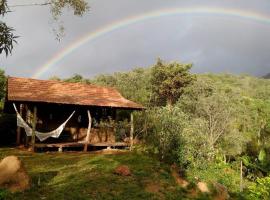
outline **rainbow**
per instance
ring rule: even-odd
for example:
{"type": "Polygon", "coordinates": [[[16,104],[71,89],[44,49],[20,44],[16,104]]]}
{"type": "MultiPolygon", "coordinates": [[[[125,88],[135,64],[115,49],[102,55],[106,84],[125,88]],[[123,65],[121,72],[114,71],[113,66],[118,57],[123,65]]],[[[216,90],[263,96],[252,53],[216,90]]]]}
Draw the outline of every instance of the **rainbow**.
{"type": "Polygon", "coordinates": [[[56,64],[74,51],[79,48],[83,45],[100,37],[106,34],[108,34],[114,31],[134,24],[139,23],[156,18],[178,15],[198,15],[200,16],[207,15],[224,16],[238,18],[246,20],[250,20],[259,23],[266,24],[270,24],[270,16],[265,15],[260,13],[257,13],[253,11],[249,11],[236,9],[225,8],[211,7],[184,7],[182,8],[173,8],[163,9],[157,10],[134,16],[129,17],[119,21],[114,22],[89,33],[86,34],[72,42],[56,54],[43,65],[33,74],[32,78],[39,78],[51,68],[56,65],[56,64]]]}

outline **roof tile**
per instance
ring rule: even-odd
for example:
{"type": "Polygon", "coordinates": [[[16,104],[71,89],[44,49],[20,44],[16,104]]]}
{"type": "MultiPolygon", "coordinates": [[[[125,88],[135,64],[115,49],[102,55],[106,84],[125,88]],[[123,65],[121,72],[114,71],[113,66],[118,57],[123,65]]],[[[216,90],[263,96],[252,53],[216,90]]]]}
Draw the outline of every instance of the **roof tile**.
{"type": "Polygon", "coordinates": [[[124,98],[116,89],[108,87],[104,87],[90,84],[76,83],[69,83],[60,81],[48,80],[40,80],[27,78],[9,77],[7,87],[7,100],[10,101],[42,102],[51,103],[70,104],[77,105],[98,106],[111,107],[126,108],[139,109],[143,109],[143,106],[131,101],[124,98]]]}

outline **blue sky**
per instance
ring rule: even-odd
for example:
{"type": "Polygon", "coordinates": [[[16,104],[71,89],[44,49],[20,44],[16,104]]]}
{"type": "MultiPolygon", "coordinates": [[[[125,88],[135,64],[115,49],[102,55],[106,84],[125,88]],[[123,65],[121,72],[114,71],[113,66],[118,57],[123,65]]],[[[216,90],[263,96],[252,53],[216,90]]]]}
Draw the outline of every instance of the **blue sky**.
{"type": "MultiPolygon", "coordinates": [[[[229,16],[205,15],[180,15],[178,16],[168,16],[141,22],[116,30],[85,44],[63,59],[38,78],[46,79],[52,76],[69,77],[76,73],[88,77],[92,77],[98,74],[129,70],[135,67],[146,67],[155,63],[157,56],[167,61],[176,61],[194,64],[193,71],[197,73],[211,72],[216,73],[242,73],[260,76],[270,72],[270,23],[260,23],[250,20],[245,20],[229,16]]],[[[270,1],[265,0],[168,0],[89,0],[90,10],[84,17],[74,17],[67,8],[61,18],[65,27],[65,35],[60,42],[56,40],[52,28],[56,26],[51,17],[49,7],[20,7],[12,8],[13,12],[9,13],[3,20],[16,29],[16,34],[20,36],[11,56],[7,57],[0,55],[0,67],[5,70],[8,75],[15,76],[30,77],[52,57],[85,34],[129,17],[162,9],[193,7],[199,6],[243,10],[265,15],[270,17],[270,1]]],[[[9,5],[33,2],[43,0],[9,0],[9,5]]]]}

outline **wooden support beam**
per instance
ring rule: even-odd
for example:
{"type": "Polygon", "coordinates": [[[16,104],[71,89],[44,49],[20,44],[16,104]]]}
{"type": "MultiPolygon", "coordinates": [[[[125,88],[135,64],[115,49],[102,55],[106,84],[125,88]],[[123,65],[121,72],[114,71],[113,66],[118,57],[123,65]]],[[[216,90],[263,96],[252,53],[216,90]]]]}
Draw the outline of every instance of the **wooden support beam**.
{"type": "MultiPolygon", "coordinates": [[[[18,126],[17,129],[16,145],[17,144],[19,146],[21,142],[21,127],[18,126]]],[[[23,104],[19,104],[19,113],[22,117],[23,104]]]]}
{"type": "MultiPolygon", "coordinates": [[[[27,123],[27,114],[29,111],[28,112],[29,108],[27,104],[24,105],[25,113],[25,120],[27,123]]],[[[27,134],[25,134],[25,147],[28,147],[29,145],[29,136],[28,138],[27,134]]]]}
{"type": "Polygon", "coordinates": [[[32,125],[32,137],[31,144],[32,144],[31,149],[34,153],[35,150],[35,138],[36,132],[35,134],[36,129],[37,117],[37,108],[38,107],[34,106],[33,116],[32,125]]]}
{"type": "Polygon", "coordinates": [[[134,135],[134,119],[133,114],[131,111],[130,120],[130,150],[132,150],[133,145],[133,141],[134,137],[133,139],[134,135]]]}
{"type": "Polygon", "coordinates": [[[89,110],[87,110],[88,117],[89,123],[88,121],[88,126],[86,138],[85,140],[84,151],[87,152],[89,140],[90,139],[91,127],[92,121],[91,114],[89,110]]]}

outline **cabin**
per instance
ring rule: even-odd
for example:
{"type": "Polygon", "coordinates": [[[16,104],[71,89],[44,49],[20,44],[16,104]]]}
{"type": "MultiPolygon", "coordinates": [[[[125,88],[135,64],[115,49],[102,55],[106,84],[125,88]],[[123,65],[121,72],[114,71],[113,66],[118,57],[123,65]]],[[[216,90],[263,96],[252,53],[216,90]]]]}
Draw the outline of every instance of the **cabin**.
{"type": "Polygon", "coordinates": [[[17,120],[17,136],[16,141],[17,145],[29,147],[34,151],[39,149],[56,148],[60,151],[69,148],[80,148],[85,151],[100,148],[132,147],[133,141],[133,135],[134,131],[133,120],[133,111],[145,109],[142,105],[126,99],[114,88],[81,83],[70,83],[52,80],[40,80],[27,78],[9,77],[7,81],[6,99],[3,110],[7,113],[12,113],[16,114],[17,120]]]}

